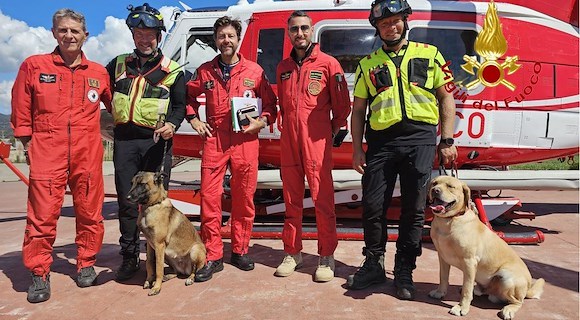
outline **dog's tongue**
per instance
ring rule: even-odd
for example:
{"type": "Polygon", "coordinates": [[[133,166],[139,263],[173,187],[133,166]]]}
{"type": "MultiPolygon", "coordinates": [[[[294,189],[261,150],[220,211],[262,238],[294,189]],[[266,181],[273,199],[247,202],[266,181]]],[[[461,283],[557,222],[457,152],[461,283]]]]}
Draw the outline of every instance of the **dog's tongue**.
{"type": "Polygon", "coordinates": [[[434,212],[443,212],[445,209],[446,208],[442,205],[438,205],[434,206],[430,206],[431,210],[434,212]]]}

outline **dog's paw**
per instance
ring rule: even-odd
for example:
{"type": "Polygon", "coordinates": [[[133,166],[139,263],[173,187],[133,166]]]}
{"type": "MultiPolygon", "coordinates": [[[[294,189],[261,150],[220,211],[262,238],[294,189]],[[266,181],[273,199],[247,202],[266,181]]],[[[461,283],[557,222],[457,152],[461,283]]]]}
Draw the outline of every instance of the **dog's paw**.
{"type": "Polygon", "coordinates": [[[167,274],[163,276],[163,280],[161,281],[165,282],[174,278],[177,277],[177,274],[167,274]]]}
{"type": "Polygon", "coordinates": [[[517,312],[520,308],[520,306],[516,305],[507,305],[503,308],[502,308],[498,314],[499,317],[505,320],[511,320],[515,318],[516,311],[517,312]]]}
{"type": "Polygon", "coordinates": [[[194,282],[195,281],[194,278],[187,278],[185,282],[185,285],[188,286],[192,285],[194,282]]]}
{"type": "Polygon", "coordinates": [[[436,299],[442,299],[446,294],[446,292],[442,292],[438,290],[433,290],[428,293],[429,297],[436,299]]]}
{"type": "Polygon", "coordinates": [[[151,296],[156,295],[160,293],[161,287],[154,287],[149,291],[148,296],[151,296]]]}
{"type": "Polygon", "coordinates": [[[148,289],[152,287],[152,282],[151,282],[148,280],[146,280],[143,285],[143,289],[148,289]]]}
{"type": "Polygon", "coordinates": [[[470,308],[468,304],[468,306],[463,306],[459,304],[457,304],[449,310],[449,313],[453,315],[459,316],[463,316],[468,314],[470,308]]]}

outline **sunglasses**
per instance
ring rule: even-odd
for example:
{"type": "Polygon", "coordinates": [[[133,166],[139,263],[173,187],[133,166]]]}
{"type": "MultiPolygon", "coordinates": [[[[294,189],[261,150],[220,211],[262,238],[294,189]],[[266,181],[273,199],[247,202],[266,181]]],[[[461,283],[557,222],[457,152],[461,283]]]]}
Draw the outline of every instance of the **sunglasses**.
{"type": "Polygon", "coordinates": [[[289,31],[293,33],[297,33],[299,29],[303,32],[308,32],[311,28],[311,26],[309,25],[303,25],[299,26],[293,26],[289,27],[289,31]]]}
{"type": "Polygon", "coordinates": [[[144,27],[149,28],[156,28],[160,27],[161,23],[162,20],[150,14],[146,13],[135,13],[127,18],[126,20],[127,24],[131,26],[136,27],[142,24],[144,27]]]}
{"type": "Polygon", "coordinates": [[[379,18],[383,16],[383,11],[387,10],[391,13],[397,12],[401,11],[403,6],[401,1],[395,0],[385,0],[387,1],[382,1],[375,4],[372,7],[371,13],[374,18],[379,18]]]}

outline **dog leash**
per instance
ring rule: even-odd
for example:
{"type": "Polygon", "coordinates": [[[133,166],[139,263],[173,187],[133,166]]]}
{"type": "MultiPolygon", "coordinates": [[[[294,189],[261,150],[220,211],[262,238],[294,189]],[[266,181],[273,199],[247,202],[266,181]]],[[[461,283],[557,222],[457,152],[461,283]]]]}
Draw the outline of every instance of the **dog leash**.
{"type": "Polygon", "coordinates": [[[159,170],[160,173],[167,174],[165,171],[165,160],[167,148],[167,140],[164,140],[164,146],[162,160],[161,166],[159,170]]]}
{"type": "MultiPolygon", "coordinates": [[[[460,178],[458,176],[458,172],[457,165],[454,160],[453,162],[452,160],[450,169],[451,171],[451,176],[456,178],[460,178]]],[[[449,175],[446,170],[445,166],[442,160],[441,160],[439,164],[439,175],[449,175]]]]}

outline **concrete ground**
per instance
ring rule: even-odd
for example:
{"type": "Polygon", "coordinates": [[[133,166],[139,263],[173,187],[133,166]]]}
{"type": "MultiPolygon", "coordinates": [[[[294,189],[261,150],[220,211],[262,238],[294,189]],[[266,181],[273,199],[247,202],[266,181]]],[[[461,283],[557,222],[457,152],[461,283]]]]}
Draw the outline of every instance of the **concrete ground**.
{"type": "MultiPolygon", "coordinates": [[[[438,285],[438,259],[432,243],[425,243],[414,277],[418,290],[416,301],[400,301],[395,296],[391,281],[394,255],[394,243],[387,244],[386,266],[389,282],[359,291],[350,291],[345,288],[347,275],[354,273],[363,260],[361,253],[362,241],[340,241],[335,254],[336,264],[336,278],[329,283],[314,283],[312,278],[317,262],[317,244],[315,240],[304,240],[304,267],[287,278],[273,277],[274,270],[284,256],[282,242],[278,239],[252,239],[250,253],[256,264],[255,271],[245,272],[229,265],[230,251],[229,240],[225,240],[225,269],[209,281],[186,287],[183,279],[174,279],[164,283],[161,293],[150,298],[142,287],[145,278],[144,261],[141,270],[133,280],[121,284],[114,281],[114,273],[120,262],[118,239],[117,205],[114,199],[106,198],[103,211],[106,231],[102,250],[97,258],[96,270],[99,276],[96,286],[82,289],[76,286],[74,215],[71,196],[67,196],[59,223],[51,275],[52,296],[48,302],[34,305],[26,302],[26,292],[31,279],[21,260],[21,248],[26,216],[26,187],[22,182],[1,178],[0,190],[0,319],[202,319],[456,319],[446,311],[460,300],[461,271],[452,268],[449,294],[441,301],[429,298],[427,294],[438,285]]],[[[545,242],[538,245],[510,245],[527,264],[534,278],[542,277],[547,281],[541,300],[526,300],[522,308],[517,314],[517,319],[579,319],[579,191],[516,191],[504,190],[502,195],[519,197],[523,204],[522,210],[535,212],[538,216],[533,220],[520,220],[512,222],[511,229],[528,231],[538,228],[545,234],[545,242]]],[[[497,319],[497,313],[501,307],[477,296],[466,319],[497,319]]],[[[192,180],[200,177],[193,164],[191,169],[180,170],[173,175],[173,179],[192,180]]],[[[108,174],[105,178],[106,192],[114,193],[113,177],[108,174]]],[[[6,169],[0,163],[0,172],[6,169]]]]}

